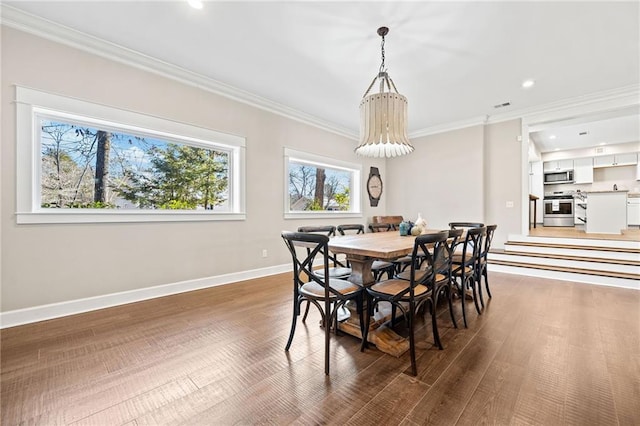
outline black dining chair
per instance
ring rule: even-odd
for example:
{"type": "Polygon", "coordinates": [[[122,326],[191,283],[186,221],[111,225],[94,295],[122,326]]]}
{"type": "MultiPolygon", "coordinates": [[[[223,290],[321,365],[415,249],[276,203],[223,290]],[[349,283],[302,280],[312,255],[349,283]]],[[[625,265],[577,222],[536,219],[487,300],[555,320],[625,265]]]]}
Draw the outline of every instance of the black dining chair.
{"type": "MultiPolygon", "coordinates": [[[[477,278],[479,287],[481,284],[482,277],[484,277],[485,287],[489,298],[493,298],[492,297],[489,286],[488,277],[487,267],[488,259],[488,254],[491,248],[491,244],[493,239],[494,233],[497,228],[497,224],[486,226],[487,230],[482,249],[479,255],[479,264],[477,270],[478,275],[477,278]]],[[[484,308],[484,303],[481,297],[481,303],[484,308]]]]}
{"type": "Polygon", "coordinates": [[[450,231],[421,235],[416,237],[412,254],[413,260],[410,267],[410,280],[395,279],[385,280],[366,288],[367,302],[367,312],[364,316],[365,320],[361,351],[367,347],[367,337],[370,319],[376,305],[383,301],[389,302],[403,313],[409,330],[409,345],[412,375],[417,376],[414,328],[417,308],[423,303],[432,303],[431,297],[436,277],[435,259],[440,259],[450,231]],[[423,277],[419,282],[416,278],[417,274],[416,262],[417,256],[423,256],[426,264],[432,266],[426,268],[423,277]]]}
{"type": "MultiPolygon", "coordinates": [[[[351,268],[347,267],[347,265],[338,259],[336,255],[328,253],[329,258],[333,266],[329,268],[330,277],[335,278],[345,279],[349,277],[351,273],[351,268]]],[[[336,236],[336,226],[326,225],[328,226],[303,226],[298,228],[298,232],[318,234],[325,235],[329,237],[336,236]]],[[[315,272],[320,275],[324,275],[324,271],[320,269],[315,272]]]]}
{"type": "Polygon", "coordinates": [[[290,334],[284,350],[289,351],[292,343],[302,302],[306,301],[318,308],[325,331],[325,374],[329,375],[330,334],[333,326],[337,334],[338,324],[337,313],[347,301],[355,300],[360,321],[362,335],[366,334],[363,329],[364,322],[362,314],[363,308],[363,288],[346,280],[331,278],[328,272],[330,260],[328,254],[328,236],[309,233],[291,232],[283,231],[281,235],[292,256],[293,266],[293,315],[290,334]],[[325,273],[321,276],[313,272],[313,265],[317,257],[322,258],[322,268],[325,273]]]}
{"type": "Polygon", "coordinates": [[[479,265],[479,257],[484,236],[485,236],[487,227],[473,227],[466,230],[465,237],[461,243],[463,250],[459,253],[456,251],[453,256],[452,263],[452,273],[456,280],[456,284],[458,292],[460,296],[463,316],[463,321],[466,329],[467,325],[465,302],[467,291],[470,288],[477,313],[481,314],[480,306],[477,298],[481,297],[481,290],[479,287],[477,278],[479,265]],[[459,279],[459,286],[457,283],[459,279]]]}
{"type": "MultiPolygon", "coordinates": [[[[382,276],[386,273],[389,279],[392,278],[395,271],[395,266],[393,263],[379,260],[374,260],[371,267],[371,271],[374,277],[374,281],[379,281],[382,276]]],[[[340,235],[346,235],[350,230],[351,232],[355,231],[355,234],[365,234],[364,225],[360,224],[347,224],[345,225],[338,225],[337,230],[340,235]]],[[[347,266],[351,266],[348,263],[347,266]]]]}

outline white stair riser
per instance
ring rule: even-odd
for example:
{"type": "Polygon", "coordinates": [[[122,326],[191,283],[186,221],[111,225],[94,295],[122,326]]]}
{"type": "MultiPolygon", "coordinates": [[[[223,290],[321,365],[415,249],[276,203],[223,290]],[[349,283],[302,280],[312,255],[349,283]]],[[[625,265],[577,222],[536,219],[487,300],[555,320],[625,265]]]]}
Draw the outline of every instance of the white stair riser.
{"type": "Polygon", "coordinates": [[[623,248],[640,249],[640,242],[636,241],[620,240],[583,239],[570,238],[532,237],[523,235],[509,234],[508,241],[511,242],[524,242],[550,244],[549,243],[564,245],[589,246],[617,248],[623,248]]]}
{"type": "Polygon", "coordinates": [[[507,252],[528,253],[532,253],[556,255],[576,256],[581,257],[593,257],[597,258],[636,261],[640,261],[640,254],[636,253],[606,251],[565,248],[534,246],[513,245],[507,243],[504,250],[507,252]]]}
{"type": "Polygon", "coordinates": [[[489,261],[494,260],[500,260],[512,262],[516,262],[551,266],[577,268],[589,270],[603,271],[625,273],[639,274],[640,279],[640,267],[635,265],[628,265],[600,262],[595,262],[587,260],[573,260],[539,257],[532,257],[518,254],[514,255],[510,254],[492,253],[489,256],[489,261]]]}
{"type": "Polygon", "coordinates": [[[627,288],[640,290],[640,280],[635,280],[620,278],[595,276],[595,275],[582,274],[566,272],[553,271],[530,268],[522,267],[517,267],[502,265],[489,264],[488,267],[489,272],[499,272],[517,275],[522,275],[566,281],[578,282],[591,284],[627,288]]]}

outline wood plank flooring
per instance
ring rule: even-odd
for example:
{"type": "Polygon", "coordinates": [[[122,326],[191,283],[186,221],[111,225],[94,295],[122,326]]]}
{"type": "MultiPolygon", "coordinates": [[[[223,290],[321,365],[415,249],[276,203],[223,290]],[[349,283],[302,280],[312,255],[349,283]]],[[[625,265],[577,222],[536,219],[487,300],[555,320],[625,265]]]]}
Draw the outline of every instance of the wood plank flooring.
{"type": "Polygon", "coordinates": [[[550,237],[567,238],[612,240],[631,241],[640,241],[640,228],[630,228],[621,231],[621,234],[610,234],[586,233],[583,227],[552,227],[539,225],[535,228],[529,228],[529,236],[536,237],[550,237]]]}
{"type": "Polygon", "coordinates": [[[456,305],[460,329],[453,328],[445,306],[440,307],[439,322],[444,351],[434,348],[429,320],[420,319],[418,326],[418,377],[410,377],[408,354],[395,358],[371,348],[361,354],[358,340],[348,335],[331,336],[331,376],[323,375],[323,336],[317,312],[312,311],[305,325],[299,323],[290,353],[284,351],[291,318],[291,283],[288,273],[7,329],[1,331],[0,420],[1,425],[112,425],[185,424],[189,425],[280,424],[418,425],[525,424],[640,425],[640,291],[496,273],[489,273],[493,297],[480,317],[468,303],[469,329],[462,328],[458,301],[456,305]]]}

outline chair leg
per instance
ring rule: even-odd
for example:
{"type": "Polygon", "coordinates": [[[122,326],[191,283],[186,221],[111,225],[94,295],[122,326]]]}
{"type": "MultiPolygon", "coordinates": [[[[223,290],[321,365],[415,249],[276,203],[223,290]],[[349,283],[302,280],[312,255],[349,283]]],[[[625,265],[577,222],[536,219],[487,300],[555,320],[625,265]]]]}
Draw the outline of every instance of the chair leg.
{"type": "Polygon", "coordinates": [[[466,316],[465,302],[466,296],[467,280],[464,274],[461,278],[461,288],[460,295],[463,318],[463,321],[465,328],[469,328],[468,327],[466,316]]]}
{"type": "Polygon", "coordinates": [[[299,315],[299,304],[302,302],[298,300],[295,300],[294,303],[292,322],[290,333],[287,343],[285,347],[285,351],[289,351],[294,335],[296,327],[297,319],[299,315]]]}
{"type": "Polygon", "coordinates": [[[330,316],[331,318],[331,304],[328,298],[325,302],[325,375],[329,375],[330,359],[330,336],[331,332],[330,327],[331,321],[330,316]]]}
{"type": "Polygon", "coordinates": [[[481,274],[478,270],[478,272],[476,275],[477,279],[477,283],[478,289],[477,288],[479,299],[480,299],[480,303],[482,307],[483,310],[484,308],[484,304],[482,292],[481,281],[481,274]]]}
{"type": "Polygon", "coordinates": [[[410,303],[408,319],[409,325],[410,352],[411,366],[411,371],[413,376],[417,376],[416,357],[415,350],[414,325],[414,320],[415,302],[411,299],[410,303]]]}
{"type": "Polygon", "coordinates": [[[493,298],[492,297],[489,287],[488,279],[488,275],[486,265],[483,269],[482,274],[484,277],[485,283],[485,287],[489,298],[493,298]]]}
{"type": "Polygon", "coordinates": [[[432,330],[434,337],[434,341],[437,347],[441,350],[444,350],[440,340],[437,324],[437,320],[436,309],[438,297],[436,292],[431,300],[432,300],[431,318],[432,322],[432,330]]]}
{"type": "Polygon", "coordinates": [[[395,325],[396,309],[396,308],[395,304],[392,304],[391,310],[392,308],[391,316],[391,320],[390,324],[392,329],[395,325]]]}
{"type": "Polygon", "coordinates": [[[368,334],[370,323],[370,318],[373,314],[373,301],[371,297],[370,298],[367,292],[365,295],[366,301],[366,306],[365,310],[366,312],[364,316],[364,326],[362,336],[361,348],[361,352],[364,352],[364,349],[368,347],[368,341],[367,343],[368,334]]]}
{"type": "Polygon", "coordinates": [[[478,314],[481,315],[481,311],[480,307],[478,303],[478,294],[476,288],[476,279],[475,274],[471,276],[471,282],[473,294],[473,298],[475,307],[478,314]]]}
{"type": "Polygon", "coordinates": [[[453,288],[451,282],[447,287],[447,291],[449,310],[452,322],[454,328],[457,328],[457,324],[453,308],[453,288]]]}
{"type": "Polygon", "coordinates": [[[302,322],[305,322],[308,314],[310,305],[311,304],[307,299],[307,302],[304,315],[303,314],[302,322]]]}

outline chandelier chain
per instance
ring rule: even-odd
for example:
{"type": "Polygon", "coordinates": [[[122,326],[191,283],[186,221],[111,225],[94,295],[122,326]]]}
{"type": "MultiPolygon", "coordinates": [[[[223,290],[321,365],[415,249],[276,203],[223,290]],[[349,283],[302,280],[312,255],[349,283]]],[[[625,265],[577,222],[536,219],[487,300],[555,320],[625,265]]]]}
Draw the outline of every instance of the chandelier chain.
{"type": "Polygon", "coordinates": [[[384,49],[385,43],[385,37],[386,36],[382,35],[381,48],[381,58],[382,60],[379,71],[380,73],[385,72],[385,47],[384,49]]]}

